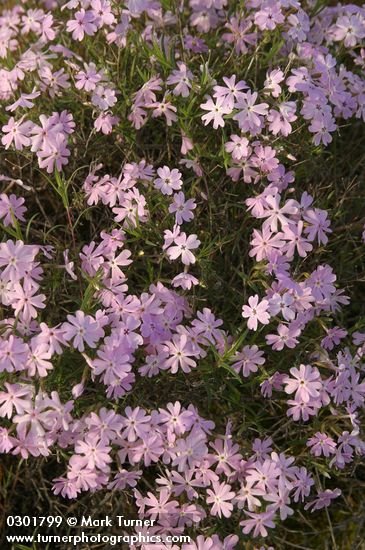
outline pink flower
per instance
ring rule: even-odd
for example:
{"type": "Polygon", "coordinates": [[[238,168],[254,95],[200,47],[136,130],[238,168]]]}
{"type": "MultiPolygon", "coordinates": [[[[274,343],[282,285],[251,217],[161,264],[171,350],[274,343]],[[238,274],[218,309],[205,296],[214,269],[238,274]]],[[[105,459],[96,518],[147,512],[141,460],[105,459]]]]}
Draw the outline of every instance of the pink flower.
{"type": "Polygon", "coordinates": [[[169,355],[169,358],[165,362],[165,366],[170,369],[172,374],[175,374],[180,367],[185,373],[190,372],[192,368],[196,367],[196,362],[191,358],[195,355],[194,351],[192,347],[188,341],[187,336],[183,334],[184,335],[174,335],[172,341],[173,342],[166,342],[164,347],[169,355]]]}
{"type": "Polygon", "coordinates": [[[38,343],[35,338],[31,343],[28,360],[26,365],[30,376],[35,376],[36,373],[41,377],[47,377],[48,371],[53,369],[52,363],[47,360],[51,359],[52,355],[48,345],[45,343],[38,343]]]}
{"type": "Polygon", "coordinates": [[[237,100],[241,95],[243,90],[249,89],[245,81],[240,81],[236,83],[236,75],[232,75],[230,78],[226,77],[223,77],[223,80],[226,86],[214,86],[214,98],[224,98],[229,105],[233,108],[235,100],[237,100]]]}
{"type": "Polygon", "coordinates": [[[170,493],[168,489],[162,489],[158,496],[158,498],[150,492],[147,493],[148,497],[144,498],[144,504],[149,508],[145,513],[153,519],[159,518],[177,515],[178,513],[178,502],[174,500],[170,501],[170,493]]]}
{"type": "Polygon", "coordinates": [[[93,91],[97,85],[102,79],[102,74],[96,70],[96,65],[92,62],[88,64],[84,63],[84,70],[79,71],[75,76],[76,83],[75,87],[80,90],[83,89],[87,92],[93,91]]]}
{"type": "Polygon", "coordinates": [[[320,394],[319,392],[322,388],[322,383],[320,374],[317,368],[314,368],[310,365],[305,365],[301,364],[299,368],[294,367],[289,370],[293,378],[286,376],[284,380],[285,385],[285,391],[287,394],[291,394],[295,392],[295,398],[303,401],[306,403],[314,398],[318,398],[320,394]]]}
{"type": "Polygon", "coordinates": [[[154,184],[155,188],[160,190],[162,194],[167,195],[172,195],[174,190],[180,190],[183,184],[182,179],[182,175],[179,170],[175,168],[171,170],[166,166],[157,170],[158,178],[156,178],[154,184]]]}
{"type": "Polygon", "coordinates": [[[169,207],[169,213],[175,213],[175,219],[176,223],[180,225],[184,222],[190,222],[194,217],[193,211],[196,207],[195,200],[191,199],[185,200],[185,196],[183,192],[180,191],[179,193],[175,193],[173,197],[173,203],[169,207]]]}
{"type": "Polygon", "coordinates": [[[249,306],[245,305],[242,308],[242,317],[248,318],[247,325],[249,329],[257,331],[258,323],[259,322],[265,325],[269,323],[270,316],[268,312],[269,302],[265,299],[260,302],[258,295],[253,295],[248,300],[249,306]]]}
{"type": "Polygon", "coordinates": [[[97,27],[95,23],[95,17],[93,11],[86,11],[82,8],[81,10],[75,13],[75,19],[67,22],[66,28],[68,32],[72,32],[72,36],[75,40],[82,41],[85,34],[92,36],[97,31],[97,27]]]}
{"type": "Polygon", "coordinates": [[[75,444],[75,452],[83,456],[84,462],[84,467],[92,469],[96,467],[102,470],[108,470],[108,464],[113,461],[110,455],[111,448],[102,440],[100,440],[98,434],[88,433],[86,436],[84,441],[80,440],[75,444]]]}
{"type": "Polygon", "coordinates": [[[190,290],[192,286],[199,284],[199,280],[195,277],[189,273],[187,273],[183,272],[174,277],[171,282],[174,287],[180,287],[185,290],[190,290]]]}
{"type": "Polygon", "coordinates": [[[334,440],[330,437],[323,433],[317,432],[314,436],[309,439],[306,444],[310,449],[311,454],[317,457],[323,455],[328,458],[331,454],[336,454],[336,444],[334,440]]]}
{"type": "Polygon", "coordinates": [[[161,102],[156,102],[146,105],[153,110],[152,115],[153,119],[161,116],[165,116],[167,126],[171,126],[173,122],[177,122],[177,116],[175,113],[177,112],[177,108],[168,101],[164,100],[161,102]]]}
{"type": "Polygon", "coordinates": [[[240,524],[243,528],[243,533],[247,535],[249,533],[254,529],[253,534],[254,537],[261,536],[265,538],[268,534],[267,528],[274,528],[275,524],[273,520],[275,515],[273,511],[259,513],[247,512],[246,513],[251,519],[241,521],[240,524]]]}
{"type": "Polygon", "coordinates": [[[23,241],[15,241],[8,240],[7,242],[0,243],[0,267],[5,267],[1,273],[2,278],[7,281],[9,280],[16,281],[25,276],[27,272],[31,271],[34,260],[39,250],[37,246],[31,245],[24,245],[23,241]]]}
{"type": "Polygon", "coordinates": [[[12,116],[8,121],[7,124],[2,127],[2,131],[6,134],[2,137],[1,141],[7,150],[13,142],[16,149],[19,150],[23,150],[23,147],[26,147],[30,145],[29,133],[32,126],[32,122],[28,121],[23,122],[24,116],[20,120],[16,121],[12,116]]]}
{"type": "Polygon", "coordinates": [[[16,413],[21,415],[22,414],[31,407],[31,386],[28,385],[12,384],[5,382],[4,385],[6,391],[0,391],[0,417],[6,417],[10,419],[13,415],[13,408],[15,408],[16,413]]]}
{"type": "Polygon", "coordinates": [[[22,339],[12,334],[5,340],[0,338],[0,372],[6,371],[8,372],[24,370],[26,361],[28,357],[29,350],[28,345],[24,343],[22,339]]]}
{"type": "Polygon", "coordinates": [[[203,121],[205,126],[213,121],[213,128],[218,130],[218,127],[224,127],[225,123],[223,117],[223,115],[231,113],[233,108],[225,98],[226,97],[218,97],[215,102],[209,95],[207,102],[200,105],[200,108],[209,112],[201,117],[203,121]]]}
{"type": "Polygon", "coordinates": [[[48,173],[52,173],[56,169],[61,172],[63,166],[68,164],[68,158],[71,154],[67,146],[67,139],[63,133],[57,133],[54,138],[54,140],[50,141],[43,145],[42,149],[37,151],[37,155],[40,168],[46,168],[48,173]]]}
{"type": "Polygon", "coordinates": [[[77,349],[81,352],[85,350],[84,343],[85,342],[92,348],[96,348],[96,342],[104,335],[104,331],[100,328],[99,324],[89,315],[85,315],[83,311],[77,311],[75,316],[71,315],[67,315],[68,322],[63,323],[62,327],[65,340],[73,340],[73,347],[77,349]]]}
{"type": "Polygon", "coordinates": [[[273,349],[277,351],[283,350],[284,346],[292,349],[296,347],[299,342],[296,337],[300,335],[300,329],[293,324],[287,326],[283,324],[279,324],[277,331],[278,331],[278,335],[272,334],[268,334],[266,337],[266,341],[268,345],[272,345],[273,349]]]}
{"type": "Polygon", "coordinates": [[[255,345],[251,346],[245,345],[241,352],[236,352],[234,356],[231,359],[232,363],[232,367],[238,374],[242,369],[242,376],[247,377],[252,373],[257,371],[259,365],[263,365],[265,362],[264,353],[255,345]]]}
{"type": "Polygon", "coordinates": [[[284,248],[287,256],[289,259],[293,258],[296,249],[300,257],[306,257],[308,252],[314,248],[302,234],[304,226],[303,221],[299,221],[297,225],[294,224],[283,226],[282,238],[286,240],[286,244],[284,248]]]}
{"type": "Polygon", "coordinates": [[[169,76],[165,82],[169,85],[176,85],[172,93],[176,96],[188,97],[192,86],[191,82],[193,75],[184,63],[178,61],[178,70],[174,70],[169,76]]]}
{"type": "Polygon", "coordinates": [[[208,496],[206,500],[207,504],[212,504],[210,512],[213,516],[217,515],[220,517],[230,517],[233,507],[232,501],[236,494],[231,490],[231,485],[222,483],[213,482],[213,489],[207,489],[207,494],[208,496]]]}
{"type": "Polygon", "coordinates": [[[178,259],[181,255],[181,260],[184,265],[188,265],[193,264],[197,261],[194,255],[191,251],[199,247],[200,243],[195,234],[188,236],[183,232],[174,239],[175,246],[170,246],[166,251],[169,258],[173,260],[178,259]]]}
{"type": "Polygon", "coordinates": [[[241,160],[249,155],[249,142],[247,138],[243,136],[231,135],[230,138],[232,140],[225,143],[225,150],[231,154],[233,159],[237,161],[241,160]]]}
{"type": "Polygon", "coordinates": [[[270,231],[268,227],[263,227],[261,232],[255,229],[253,232],[254,236],[250,243],[253,248],[250,250],[249,255],[251,257],[255,256],[257,261],[260,261],[268,257],[268,254],[272,253],[276,249],[281,249],[284,244],[283,237],[283,233],[274,234],[270,231]]]}
{"type": "Polygon", "coordinates": [[[264,83],[265,93],[275,98],[279,97],[282,89],[280,84],[284,79],[284,72],[280,69],[275,69],[266,73],[266,79],[264,83]]]}
{"type": "Polygon", "coordinates": [[[258,96],[257,92],[252,93],[249,89],[246,93],[242,93],[234,106],[240,111],[232,118],[237,121],[241,129],[245,132],[253,130],[256,131],[261,127],[261,117],[267,115],[269,106],[267,103],[255,104],[258,96]]]}
{"type": "Polygon", "coordinates": [[[23,286],[16,282],[10,294],[11,305],[14,309],[15,315],[21,313],[24,320],[29,322],[32,318],[36,318],[38,314],[37,309],[44,309],[45,307],[44,301],[46,300],[46,296],[42,294],[36,294],[38,291],[38,284],[37,286],[27,283],[23,286]]]}
{"type": "Polygon", "coordinates": [[[16,220],[25,221],[24,214],[28,209],[24,206],[25,199],[22,197],[17,197],[16,195],[12,194],[9,196],[4,193],[0,194],[0,216],[3,220],[5,227],[10,226],[8,225],[14,226],[13,216],[16,220]]]}
{"type": "Polygon", "coordinates": [[[264,211],[260,217],[266,218],[263,227],[268,227],[273,232],[278,232],[278,222],[283,227],[289,225],[292,220],[290,219],[290,215],[296,214],[297,210],[294,200],[288,200],[281,208],[280,205],[281,198],[280,194],[274,195],[267,195],[265,198],[265,207],[264,211]]]}
{"type": "Polygon", "coordinates": [[[133,442],[138,438],[145,439],[148,434],[150,430],[150,423],[151,417],[145,413],[146,412],[139,407],[133,409],[130,407],[126,407],[125,411],[125,415],[122,419],[122,437],[127,439],[128,441],[133,442]]]}

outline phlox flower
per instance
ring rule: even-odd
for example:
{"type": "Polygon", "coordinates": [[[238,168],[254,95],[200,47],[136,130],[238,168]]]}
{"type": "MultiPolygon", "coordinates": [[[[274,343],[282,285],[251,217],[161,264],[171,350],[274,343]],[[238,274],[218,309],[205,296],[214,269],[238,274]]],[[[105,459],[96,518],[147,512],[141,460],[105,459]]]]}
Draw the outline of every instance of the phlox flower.
{"type": "Polygon", "coordinates": [[[21,240],[15,241],[9,240],[0,244],[0,267],[4,267],[1,273],[1,277],[5,280],[10,280],[14,282],[24,277],[29,272],[32,270],[34,260],[39,251],[38,247],[34,245],[25,245],[21,240]]]}
{"type": "Polygon", "coordinates": [[[234,45],[234,49],[237,54],[244,54],[248,52],[249,46],[255,45],[257,37],[257,33],[253,32],[249,33],[248,31],[252,28],[252,21],[246,19],[233,16],[228,21],[225,26],[230,32],[225,33],[222,35],[222,39],[227,42],[234,45]]]}
{"type": "Polygon", "coordinates": [[[152,462],[156,463],[164,452],[163,439],[158,435],[149,435],[144,438],[143,443],[142,443],[133,447],[132,455],[134,462],[140,462],[142,459],[145,466],[150,466],[152,462]]]}
{"type": "Polygon", "coordinates": [[[72,344],[74,348],[78,349],[78,351],[83,352],[85,348],[84,344],[85,342],[92,348],[96,348],[96,343],[104,334],[104,330],[100,328],[99,323],[94,320],[92,316],[86,314],[82,311],[78,310],[75,315],[67,315],[67,322],[63,323],[62,328],[64,336],[66,341],[73,340],[72,344]]]}
{"type": "Polygon", "coordinates": [[[24,147],[30,146],[30,140],[29,135],[32,125],[31,121],[24,121],[24,116],[16,122],[12,116],[4,126],[2,126],[2,131],[5,135],[1,138],[1,142],[5,147],[5,149],[9,149],[10,145],[14,142],[15,149],[22,151],[24,147]]]}
{"type": "Polygon", "coordinates": [[[318,492],[317,498],[310,502],[305,505],[304,509],[307,510],[311,509],[312,514],[316,510],[321,509],[330,505],[333,499],[338,498],[341,494],[341,490],[337,488],[333,490],[327,489],[324,491],[318,492]]]}
{"type": "Polygon", "coordinates": [[[317,432],[314,436],[309,439],[306,444],[310,449],[311,454],[317,457],[322,456],[328,457],[336,452],[336,444],[332,438],[321,432],[317,432]]]}
{"type": "Polygon", "coordinates": [[[193,416],[192,412],[187,410],[183,410],[180,402],[176,401],[175,403],[169,403],[166,405],[166,409],[159,408],[159,422],[165,425],[170,432],[180,436],[191,428],[193,423],[193,416]]]}
{"type": "Polygon", "coordinates": [[[220,319],[216,319],[212,311],[208,308],[204,308],[203,312],[197,311],[197,319],[193,319],[192,325],[194,329],[194,333],[199,335],[207,339],[210,343],[214,345],[221,335],[221,330],[217,327],[220,327],[224,322],[220,319]]]}
{"type": "Polygon", "coordinates": [[[252,92],[250,90],[241,94],[234,106],[239,112],[232,118],[237,121],[241,130],[244,131],[257,131],[261,126],[261,117],[267,115],[269,106],[267,103],[255,104],[258,97],[258,92],[252,92]]]}
{"type": "Polygon", "coordinates": [[[264,210],[260,217],[262,218],[266,218],[263,227],[269,227],[272,232],[276,233],[278,230],[278,222],[283,227],[289,225],[292,221],[290,216],[297,213],[297,209],[294,201],[290,199],[282,206],[280,206],[281,197],[279,193],[275,195],[267,195],[265,198],[265,203],[264,210]]]}
{"type": "Polygon", "coordinates": [[[37,432],[31,430],[27,431],[26,425],[23,425],[23,427],[17,430],[17,436],[12,439],[14,446],[11,452],[14,455],[20,455],[22,459],[26,459],[30,456],[38,457],[39,456],[48,456],[50,452],[41,436],[37,434],[37,432]]]}
{"type": "Polygon", "coordinates": [[[182,179],[182,175],[179,170],[175,168],[171,170],[166,166],[162,167],[163,168],[158,168],[157,173],[159,177],[155,179],[154,185],[156,189],[160,190],[162,194],[167,195],[172,195],[173,191],[180,190],[183,184],[182,179]]]}
{"type": "Polygon", "coordinates": [[[199,284],[199,280],[195,277],[189,273],[183,272],[174,277],[171,282],[174,287],[180,287],[185,290],[190,290],[193,285],[195,285],[194,286],[199,284]]]}
{"type": "Polygon", "coordinates": [[[175,222],[180,225],[184,222],[189,222],[195,217],[192,211],[196,208],[196,204],[194,199],[185,200],[185,195],[181,190],[179,193],[175,193],[173,197],[173,203],[169,207],[169,213],[175,213],[175,222]]]}
{"type": "Polygon", "coordinates": [[[161,116],[165,116],[167,126],[171,126],[173,122],[177,122],[177,117],[176,113],[178,109],[168,101],[164,99],[162,102],[155,102],[147,105],[147,107],[153,109],[152,115],[153,119],[161,116]]]}
{"type": "Polygon", "coordinates": [[[176,96],[188,97],[192,86],[191,81],[193,78],[193,74],[183,62],[177,62],[178,70],[173,70],[165,82],[169,85],[175,85],[172,93],[176,96]]]}
{"type": "Polygon", "coordinates": [[[360,40],[365,37],[365,27],[363,21],[356,15],[343,15],[338,18],[332,31],[334,39],[337,41],[343,41],[346,48],[355,47],[360,40]]]}
{"type": "Polygon", "coordinates": [[[292,321],[295,317],[294,300],[293,295],[286,291],[283,295],[276,293],[273,294],[269,301],[270,307],[270,315],[274,316],[280,313],[286,321],[292,321]]]}
{"type": "Polygon", "coordinates": [[[0,391],[0,416],[10,418],[13,416],[13,410],[14,408],[17,414],[23,414],[26,410],[30,408],[31,404],[30,400],[32,392],[31,386],[22,384],[11,384],[5,381],[4,385],[5,391],[0,391]]]}
{"type": "Polygon", "coordinates": [[[258,326],[258,322],[265,325],[269,323],[270,315],[268,312],[269,304],[268,300],[263,299],[260,303],[258,295],[250,296],[248,300],[249,305],[242,306],[242,317],[248,318],[247,325],[249,329],[256,331],[258,326]]]}
{"type": "Polygon", "coordinates": [[[80,70],[79,72],[75,74],[75,81],[76,79],[75,87],[80,90],[83,89],[87,92],[93,91],[96,87],[98,83],[102,80],[102,75],[100,71],[97,71],[96,66],[93,62],[88,64],[84,63],[84,70],[80,70]]]}
{"type": "Polygon", "coordinates": [[[294,514],[294,510],[289,507],[290,501],[289,495],[289,491],[283,483],[279,483],[278,487],[277,492],[273,492],[266,495],[264,497],[265,500],[272,503],[267,507],[267,511],[272,511],[277,512],[278,510],[281,521],[284,521],[288,516],[292,516],[294,514]]]}
{"type": "Polygon", "coordinates": [[[215,101],[209,96],[206,102],[200,105],[201,109],[208,111],[209,112],[201,117],[203,121],[205,126],[212,122],[213,122],[213,128],[218,130],[218,127],[224,127],[225,123],[222,115],[227,115],[232,112],[233,108],[229,102],[224,97],[218,97],[215,101]]]}
{"type": "Polygon", "coordinates": [[[285,79],[284,74],[282,70],[278,68],[266,73],[266,78],[264,84],[264,93],[271,96],[275,98],[279,97],[282,90],[280,83],[285,79]]]}
{"type": "Polygon", "coordinates": [[[180,257],[183,264],[187,266],[196,262],[196,259],[194,255],[191,251],[199,247],[200,243],[195,234],[187,236],[183,231],[174,240],[175,245],[167,248],[166,252],[170,260],[174,260],[180,257]]]}
{"type": "Polygon", "coordinates": [[[239,374],[241,370],[244,377],[248,377],[252,373],[257,371],[259,365],[263,365],[265,362],[264,354],[256,345],[250,346],[246,345],[240,352],[236,352],[234,356],[231,359],[232,363],[232,368],[239,374]]]}
{"type": "Polygon", "coordinates": [[[109,0],[91,0],[91,10],[95,17],[95,24],[100,28],[104,25],[112,25],[115,21],[115,17],[112,12],[112,8],[109,0]]]}
{"type": "Polygon", "coordinates": [[[174,500],[170,500],[171,495],[168,489],[162,489],[159,494],[158,499],[154,494],[150,492],[147,493],[147,497],[144,498],[144,505],[148,507],[148,510],[146,510],[146,514],[152,519],[161,518],[164,516],[178,516],[178,502],[174,500]]]}
{"type": "Polygon", "coordinates": [[[43,294],[36,294],[38,291],[38,285],[35,286],[26,282],[23,286],[16,282],[10,294],[11,305],[14,309],[15,315],[21,314],[24,321],[29,321],[33,318],[36,318],[38,314],[37,309],[44,309],[45,307],[44,301],[46,300],[46,296],[43,294]]]}
{"type": "Polygon", "coordinates": [[[112,482],[108,483],[108,489],[111,490],[115,489],[120,490],[126,489],[128,487],[136,487],[138,481],[142,475],[142,470],[129,471],[122,468],[115,476],[112,482]]]}
{"type": "Polygon", "coordinates": [[[174,335],[172,341],[164,344],[165,349],[169,356],[165,363],[166,368],[169,368],[172,374],[175,374],[179,368],[183,370],[183,372],[190,372],[192,368],[196,368],[196,362],[191,358],[195,355],[186,335],[182,334],[183,335],[174,335]]]}
{"type": "Polygon", "coordinates": [[[35,105],[34,104],[31,100],[36,98],[40,96],[41,92],[39,91],[32,91],[34,92],[28,94],[22,93],[20,95],[19,99],[10,105],[6,106],[4,110],[12,112],[14,111],[20,107],[25,108],[31,108],[35,105]]]}
{"type": "Polygon", "coordinates": [[[347,331],[336,326],[336,327],[331,328],[327,329],[327,336],[324,337],[321,341],[321,346],[325,349],[331,350],[335,347],[334,346],[339,344],[341,340],[347,336],[347,331]]]}
{"type": "Polygon", "coordinates": [[[101,131],[104,135],[109,135],[112,131],[114,126],[118,124],[120,120],[118,116],[113,116],[109,113],[102,113],[96,118],[94,122],[94,126],[97,131],[101,131]]]}
{"type": "Polygon", "coordinates": [[[303,221],[300,221],[296,224],[292,224],[283,226],[282,231],[282,238],[285,239],[286,243],[284,247],[285,252],[288,258],[292,259],[294,256],[296,250],[301,257],[306,257],[308,252],[312,250],[313,246],[310,244],[306,238],[302,236],[303,231],[304,227],[303,221]]]}
{"type": "Polygon", "coordinates": [[[292,377],[286,376],[284,380],[285,386],[285,391],[287,394],[291,394],[295,392],[295,398],[304,401],[305,403],[310,401],[310,400],[318,398],[320,394],[319,392],[322,388],[322,381],[318,369],[309,365],[305,365],[301,364],[299,368],[293,367],[289,371],[292,377]]]}
{"type": "Polygon", "coordinates": [[[206,457],[207,453],[206,438],[203,431],[199,427],[194,427],[187,437],[177,439],[175,447],[174,446],[175,457],[172,462],[173,466],[177,466],[179,472],[185,471],[187,467],[192,468],[196,466],[202,459],[206,457]]]}
{"type": "Polygon", "coordinates": [[[104,440],[100,440],[97,434],[90,433],[86,435],[85,439],[77,441],[75,448],[75,452],[83,457],[84,461],[84,467],[92,469],[96,467],[102,470],[108,470],[108,465],[112,460],[110,455],[111,447],[105,444],[104,440]]]}
{"type": "Polygon", "coordinates": [[[233,507],[232,501],[236,494],[231,490],[231,485],[224,483],[217,483],[213,482],[212,489],[207,489],[207,495],[208,495],[206,500],[207,504],[212,504],[210,512],[213,516],[217,515],[220,517],[230,517],[233,507]]]}
{"type": "Polygon", "coordinates": [[[239,136],[235,134],[230,136],[230,141],[225,143],[225,150],[232,155],[232,158],[237,161],[241,160],[249,155],[249,142],[247,138],[243,136],[239,136]]]}
{"type": "Polygon", "coordinates": [[[283,241],[283,233],[274,234],[270,231],[268,227],[263,227],[261,232],[255,229],[253,231],[253,237],[249,244],[253,247],[252,248],[249,253],[250,258],[251,257],[255,256],[257,261],[260,261],[268,257],[269,254],[275,251],[275,249],[281,249],[284,245],[285,241],[283,241]]]}
{"type": "Polygon", "coordinates": [[[300,329],[293,324],[289,324],[289,326],[280,323],[277,330],[279,334],[270,334],[266,335],[266,341],[268,345],[272,345],[273,349],[277,351],[281,351],[285,346],[292,349],[296,347],[299,342],[296,337],[300,335],[300,329]]]}
{"type": "Polygon", "coordinates": [[[314,484],[314,480],[309,474],[305,467],[301,467],[297,469],[295,477],[297,478],[293,481],[293,485],[295,489],[294,494],[292,495],[294,502],[299,502],[299,499],[302,503],[305,497],[309,496],[311,488],[314,484]]]}
{"type": "Polygon", "coordinates": [[[15,438],[11,437],[9,434],[8,430],[5,428],[0,428],[0,452],[3,453],[9,453],[14,446],[16,441],[15,438]]]}
{"type": "Polygon", "coordinates": [[[144,412],[139,406],[133,409],[130,407],[126,407],[125,414],[122,418],[122,437],[126,439],[131,442],[137,441],[137,438],[145,439],[150,431],[150,423],[151,417],[144,412]]]}
{"type": "MultiPolygon", "coordinates": [[[[251,158],[252,164],[258,168],[261,173],[265,174],[269,173],[277,168],[279,164],[279,161],[276,157],[276,153],[275,149],[269,146],[257,145],[254,149],[254,154],[251,158]]],[[[269,189],[264,190],[265,195],[268,194],[269,189]]]]}
{"type": "Polygon", "coordinates": [[[276,26],[284,22],[284,16],[282,13],[280,4],[274,1],[269,1],[262,4],[262,8],[255,13],[254,21],[257,26],[262,30],[266,29],[271,30],[275,29],[276,26]]]}
{"type": "Polygon", "coordinates": [[[334,132],[338,127],[333,117],[329,115],[325,116],[320,116],[313,118],[311,123],[309,127],[309,131],[315,134],[313,138],[313,141],[316,146],[320,146],[321,141],[325,146],[332,142],[331,132],[334,132]]]}
{"type": "Polygon", "coordinates": [[[51,98],[62,95],[62,90],[70,88],[71,86],[68,75],[63,68],[53,73],[50,68],[46,66],[40,69],[40,74],[41,80],[40,87],[43,92],[47,91],[51,98]]]}
{"type": "Polygon", "coordinates": [[[235,100],[239,98],[243,90],[249,89],[245,81],[240,81],[236,83],[236,75],[232,75],[230,78],[226,77],[223,77],[223,81],[225,84],[225,86],[214,86],[214,97],[218,99],[219,98],[224,98],[229,105],[233,108],[235,100]]]}
{"type": "Polygon", "coordinates": [[[298,118],[295,113],[297,108],[295,101],[282,102],[284,103],[279,104],[278,109],[271,109],[268,115],[267,119],[269,123],[269,129],[275,136],[280,134],[286,137],[292,132],[292,127],[291,122],[294,122],[298,118]]]}
{"type": "Polygon", "coordinates": [[[316,416],[318,412],[322,405],[319,400],[310,400],[306,402],[302,400],[296,398],[293,400],[288,400],[287,403],[290,406],[287,411],[287,416],[292,417],[294,421],[298,421],[302,420],[305,422],[309,421],[310,416],[316,416]]]}
{"type": "Polygon", "coordinates": [[[303,216],[304,219],[309,225],[306,226],[304,230],[307,235],[307,238],[312,242],[317,236],[318,243],[325,245],[328,243],[328,238],[327,233],[332,233],[332,230],[330,228],[330,221],[327,219],[328,215],[326,211],[315,208],[316,209],[311,210],[307,210],[303,216]]]}
{"type": "Polygon", "coordinates": [[[17,371],[25,369],[25,364],[28,357],[29,349],[28,345],[19,337],[10,334],[10,336],[5,340],[1,338],[0,341],[0,372],[6,371],[8,372],[17,371]]]}
{"type": "Polygon", "coordinates": [[[253,530],[253,536],[255,537],[259,536],[266,537],[268,534],[267,528],[274,528],[275,524],[273,520],[276,514],[272,511],[268,511],[260,513],[246,512],[246,513],[251,519],[241,521],[240,524],[243,528],[243,533],[247,535],[249,533],[253,530]]]}
{"type": "Polygon", "coordinates": [[[23,197],[18,197],[14,194],[8,195],[3,192],[0,196],[0,217],[5,227],[14,225],[13,216],[16,220],[25,221],[24,215],[27,210],[28,209],[24,206],[25,200],[23,197]]]}
{"type": "Polygon", "coordinates": [[[38,343],[36,337],[31,343],[28,360],[26,366],[28,370],[30,376],[35,376],[36,373],[41,377],[45,377],[48,375],[48,371],[53,369],[53,365],[49,360],[52,356],[49,346],[45,343],[38,343]]]}
{"type": "Polygon", "coordinates": [[[239,509],[247,508],[249,511],[253,512],[256,508],[261,506],[261,502],[258,496],[263,496],[266,492],[262,489],[258,488],[253,480],[249,481],[248,480],[243,484],[242,484],[240,489],[236,495],[234,501],[237,505],[239,509]]]}
{"type": "Polygon", "coordinates": [[[79,11],[74,14],[75,19],[68,21],[66,27],[67,31],[72,33],[72,38],[81,42],[86,34],[90,36],[94,35],[97,30],[97,27],[95,23],[95,14],[91,11],[86,11],[82,7],[79,11]]]}
{"type": "Polygon", "coordinates": [[[40,168],[45,168],[48,173],[52,173],[56,168],[60,173],[63,166],[68,164],[68,158],[71,154],[69,149],[67,147],[67,139],[63,133],[57,133],[52,141],[45,143],[41,149],[37,151],[37,155],[40,168]]]}

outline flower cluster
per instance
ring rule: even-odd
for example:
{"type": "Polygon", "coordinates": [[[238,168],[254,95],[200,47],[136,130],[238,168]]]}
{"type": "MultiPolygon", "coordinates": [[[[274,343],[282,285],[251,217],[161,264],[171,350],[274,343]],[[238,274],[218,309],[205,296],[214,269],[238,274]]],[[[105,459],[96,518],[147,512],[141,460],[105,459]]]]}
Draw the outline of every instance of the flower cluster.
{"type": "MultiPolygon", "coordinates": [[[[225,0],[128,0],[123,3],[112,0],[23,0],[0,12],[0,80],[2,165],[0,179],[0,303],[4,312],[0,320],[0,452],[23,459],[63,457],[52,482],[54,494],[67,500],[104,490],[124,492],[138,517],[154,520],[150,534],[191,534],[194,541],[182,545],[182,550],[234,550],[252,537],[269,538],[285,519],[326,508],[342,494],[340,483],[332,481],[365,454],[361,424],[365,401],[365,323],[345,320],[351,294],[325,252],[337,229],[330,207],[322,208],[322,195],[305,186],[300,166],[312,156],[331,150],[346,124],[362,128],[365,121],[365,8],[351,4],[320,8],[313,0],[249,0],[245,3],[225,0]],[[224,254],[225,246],[233,246],[232,259],[242,244],[241,261],[250,266],[250,274],[234,264],[232,280],[227,272],[224,290],[217,285],[207,289],[213,258],[224,254]],[[226,294],[238,272],[241,286],[233,288],[235,308],[228,319],[215,294],[226,294]],[[226,214],[241,224],[221,238],[213,233],[226,214]],[[195,396],[209,381],[215,386],[207,399],[195,396]],[[211,419],[209,403],[216,398],[217,414],[211,419]],[[266,414],[249,404],[255,400],[266,414]]],[[[177,546],[161,544],[157,550],[178,550],[177,546]]],[[[364,224],[361,220],[358,240],[365,240],[364,224]]]]}

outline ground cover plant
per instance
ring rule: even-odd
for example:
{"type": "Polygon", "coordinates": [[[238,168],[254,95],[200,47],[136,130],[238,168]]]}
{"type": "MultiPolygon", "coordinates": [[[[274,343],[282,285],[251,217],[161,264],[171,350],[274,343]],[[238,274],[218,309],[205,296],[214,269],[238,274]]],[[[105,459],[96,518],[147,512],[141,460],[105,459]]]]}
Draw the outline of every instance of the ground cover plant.
{"type": "MultiPolygon", "coordinates": [[[[123,2],[108,0],[2,2],[0,17],[1,184],[0,205],[0,399],[1,503],[3,532],[7,513],[51,512],[55,515],[126,512],[132,517],[156,520],[149,534],[191,535],[191,542],[182,544],[182,550],[362,548],[365,530],[364,411],[365,392],[364,241],[365,10],[360,5],[292,0],[130,0],[123,2]]],[[[181,545],[139,543],[130,548],[178,550],[181,545]]]]}

